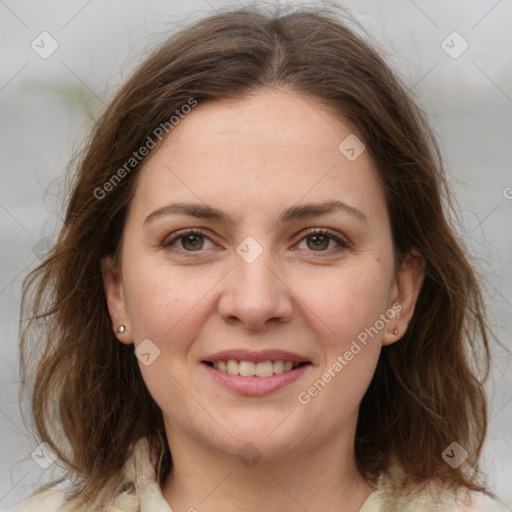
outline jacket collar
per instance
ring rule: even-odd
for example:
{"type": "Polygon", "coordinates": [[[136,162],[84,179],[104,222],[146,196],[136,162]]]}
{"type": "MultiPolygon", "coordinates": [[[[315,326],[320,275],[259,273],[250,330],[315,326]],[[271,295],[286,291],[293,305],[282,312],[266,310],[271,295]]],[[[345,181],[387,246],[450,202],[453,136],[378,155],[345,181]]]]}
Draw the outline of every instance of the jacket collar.
{"type": "Polygon", "coordinates": [[[148,439],[142,436],[135,444],[132,453],[125,463],[123,470],[123,474],[124,488],[128,488],[128,490],[117,495],[105,509],[105,512],[117,512],[121,510],[124,512],[173,512],[164,498],[157,481],[155,469],[156,466],[154,458],[151,456],[148,439]]]}
{"type": "MultiPolygon", "coordinates": [[[[173,512],[164,497],[156,479],[156,461],[150,452],[149,443],[147,437],[142,437],[135,443],[132,454],[125,463],[123,470],[124,487],[129,489],[117,495],[105,508],[105,512],[173,512]]],[[[403,471],[393,464],[389,472],[380,476],[376,489],[370,494],[359,512],[393,512],[397,510],[418,512],[425,511],[449,511],[456,510],[454,493],[436,486],[420,486],[416,489],[409,488],[398,491],[394,486],[403,476],[403,471]]]]}

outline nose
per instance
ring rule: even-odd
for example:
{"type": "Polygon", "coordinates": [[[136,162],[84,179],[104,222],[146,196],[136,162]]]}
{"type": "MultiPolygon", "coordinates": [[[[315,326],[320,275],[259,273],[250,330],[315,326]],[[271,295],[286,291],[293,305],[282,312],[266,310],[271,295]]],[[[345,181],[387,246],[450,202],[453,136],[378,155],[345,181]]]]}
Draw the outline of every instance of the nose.
{"type": "Polygon", "coordinates": [[[220,316],[228,323],[240,323],[250,330],[264,330],[278,323],[289,321],[293,313],[293,294],[274,262],[270,250],[264,250],[257,259],[251,262],[245,260],[237,254],[234,255],[234,268],[228,275],[225,281],[218,307],[220,316]]]}

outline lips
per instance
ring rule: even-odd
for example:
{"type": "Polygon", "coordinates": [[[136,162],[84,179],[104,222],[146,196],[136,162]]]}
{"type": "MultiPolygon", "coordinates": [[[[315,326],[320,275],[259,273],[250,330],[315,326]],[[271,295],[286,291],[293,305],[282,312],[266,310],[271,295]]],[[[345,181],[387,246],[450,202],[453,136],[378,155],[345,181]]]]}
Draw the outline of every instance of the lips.
{"type": "Polygon", "coordinates": [[[224,351],[209,355],[202,362],[208,372],[214,379],[230,389],[243,394],[254,395],[261,395],[281,388],[292,382],[305,372],[311,362],[305,357],[293,352],[278,350],[250,351],[241,349],[224,351]]]}
{"type": "Polygon", "coordinates": [[[304,363],[293,363],[292,361],[278,360],[273,361],[269,360],[257,362],[245,360],[238,361],[233,359],[226,360],[219,360],[212,363],[208,362],[211,366],[220,371],[233,375],[240,375],[246,377],[256,376],[264,378],[265,377],[269,377],[275,374],[280,374],[284,372],[291,371],[304,363]]]}
{"type": "Polygon", "coordinates": [[[218,352],[208,356],[203,360],[206,362],[213,362],[222,360],[226,361],[232,359],[232,360],[241,361],[263,362],[268,360],[273,361],[281,360],[286,361],[290,361],[293,363],[306,363],[310,362],[307,357],[301,355],[293,352],[280,350],[273,350],[251,351],[243,349],[235,349],[218,352]]]}

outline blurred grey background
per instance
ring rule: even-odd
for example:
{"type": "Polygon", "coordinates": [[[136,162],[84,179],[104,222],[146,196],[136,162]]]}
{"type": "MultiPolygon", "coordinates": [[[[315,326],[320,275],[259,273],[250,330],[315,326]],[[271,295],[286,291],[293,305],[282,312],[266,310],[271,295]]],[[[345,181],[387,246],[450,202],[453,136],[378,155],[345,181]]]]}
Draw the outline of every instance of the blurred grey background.
{"type": "MultiPolygon", "coordinates": [[[[214,0],[164,1],[106,0],[45,0],[0,0],[0,149],[1,153],[0,208],[1,251],[0,282],[1,353],[0,362],[0,509],[6,509],[28,497],[33,490],[60,474],[54,464],[42,469],[31,456],[37,445],[22,419],[19,400],[18,335],[20,288],[23,277],[36,265],[57,234],[62,214],[62,179],[71,156],[82,144],[92,122],[143,55],[145,50],[185,24],[227,6],[235,8],[247,4],[214,0]]],[[[460,233],[485,282],[488,302],[497,336],[511,349],[512,296],[512,0],[386,0],[360,0],[342,2],[388,54],[388,59],[404,78],[428,114],[441,142],[450,181],[460,206],[460,233]]],[[[502,348],[496,347],[488,386],[491,409],[484,464],[489,474],[489,484],[500,498],[486,504],[485,510],[512,510],[512,385],[511,358],[502,348]]]]}

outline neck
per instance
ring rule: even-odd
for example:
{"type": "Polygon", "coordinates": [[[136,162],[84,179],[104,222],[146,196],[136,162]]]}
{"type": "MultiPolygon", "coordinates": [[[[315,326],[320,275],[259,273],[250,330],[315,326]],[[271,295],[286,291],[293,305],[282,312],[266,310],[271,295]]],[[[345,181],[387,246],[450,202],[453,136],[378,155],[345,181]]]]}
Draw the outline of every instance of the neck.
{"type": "Polygon", "coordinates": [[[267,458],[241,461],[238,457],[224,453],[202,444],[200,440],[189,438],[176,432],[169,432],[168,437],[173,458],[173,467],[162,487],[164,497],[174,512],[180,511],[217,512],[253,511],[280,512],[284,510],[306,510],[310,512],[358,512],[373,488],[362,478],[357,469],[353,449],[353,437],[339,436],[335,443],[331,440],[323,446],[316,445],[305,452],[281,458],[267,458]]]}

